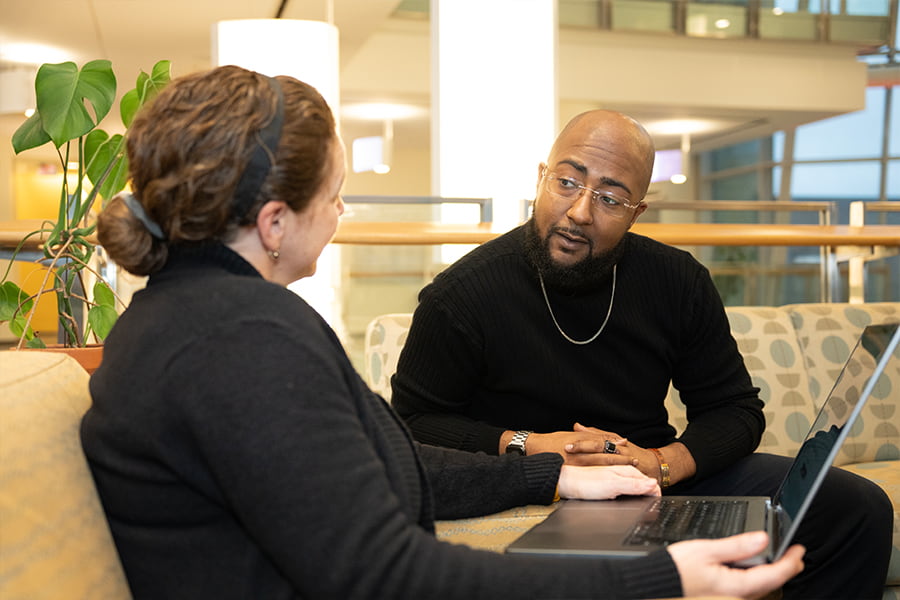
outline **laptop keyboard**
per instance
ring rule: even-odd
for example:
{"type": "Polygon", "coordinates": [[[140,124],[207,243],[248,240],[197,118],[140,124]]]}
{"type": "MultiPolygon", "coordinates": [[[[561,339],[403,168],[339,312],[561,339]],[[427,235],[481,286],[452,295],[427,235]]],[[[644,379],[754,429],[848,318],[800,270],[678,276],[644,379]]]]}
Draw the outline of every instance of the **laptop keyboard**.
{"type": "Polygon", "coordinates": [[[634,526],[625,539],[625,545],[664,545],[682,540],[704,538],[720,538],[742,532],[747,514],[748,502],[740,500],[709,500],[686,498],[658,498],[648,509],[639,522],[634,526]]]}

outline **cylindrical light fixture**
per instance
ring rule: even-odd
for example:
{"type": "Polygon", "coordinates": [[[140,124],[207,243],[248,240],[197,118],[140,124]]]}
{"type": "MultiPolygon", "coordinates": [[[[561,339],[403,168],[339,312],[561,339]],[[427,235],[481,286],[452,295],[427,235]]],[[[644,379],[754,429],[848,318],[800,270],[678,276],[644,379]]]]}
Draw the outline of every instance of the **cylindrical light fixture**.
{"type": "Polygon", "coordinates": [[[214,24],[212,36],[212,55],[214,64],[219,66],[233,64],[271,76],[289,75],[313,86],[320,92],[338,119],[340,101],[339,78],[339,36],[337,28],[331,24],[318,21],[283,19],[242,19],[221,21],[214,24]]]}
{"type": "MultiPolygon", "coordinates": [[[[220,21],[212,27],[212,59],[216,66],[234,65],[253,70],[268,76],[288,75],[315,87],[324,98],[338,121],[340,112],[339,73],[339,38],[337,29],[333,24],[317,21],[282,19],[245,19],[220,21]]],[[[307,301],[343,337],[344,327],[340,321],[341,309],[340,251],[335,245],[328,245],[319,257],[315,275],[293,283],[288,287],[307,301]]]]}

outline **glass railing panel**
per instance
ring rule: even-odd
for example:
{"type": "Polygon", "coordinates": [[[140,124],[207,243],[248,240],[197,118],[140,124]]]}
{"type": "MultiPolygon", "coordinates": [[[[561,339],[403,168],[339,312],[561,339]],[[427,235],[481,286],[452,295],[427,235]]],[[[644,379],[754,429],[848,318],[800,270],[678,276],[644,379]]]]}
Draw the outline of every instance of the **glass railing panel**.
{"type": "MultiPolygon", "coordinates": [[[[348,336],[357,342],[361,341],[366,325],[377,314],[409,311],[415,307],[417,293],[428,280],[428,266],[432,259],[432,249],[426,246],[356,245],[341,245],[341,302],[343,329],[348,336]]],[[[437,219],[439,208],[433,204],[388,204],[373,202],[348,201],[342,221],[376,222],[433,221],[437,219]]]]}
{"type": "MultiPolygon", "coordinates": [[[[821,15],[822,1],[780,0],[716,0],[558,0],[558,19],[560,27],[638,32],[667,33],[697,37],[728,38],[754,38],[774,40],[821,41],[857,44],[861,55],[877,54],[893,43],[890,39],[890,17],[893,0],[831,1],[828,14],[821,15]]],[[[401,0],[394,13],[395,17],[411,19],[429,19],[429,0],[401,0]]]]}
{"type": "Polygon", "coordinates": [[[797,7],[796,3],[779,3],[772,7],[761,7],[759,14],[758,32],[761,39],[801,40],[814,41],[819,40],[819,27],[820,15],[813,12],[791,9],[797,7]]]}
{"type": "MultiPolygon", "coordinates": [[[[707,266],[725,303],[731,305],[775,305],[793,302],[819,302],[826,298],[826,272],[825,255],[819,247],[717,246],[685,248],[707,266]]],[[[829,202],[782,202],[732,199],[683,202],[666,200],[652,201],[640,220],[646,222],[732,223],[765,224],[822,225],[828,224],[835,205],[829,202]]],[[[747,180],[756,176],[752,172],[729,177],[729,184],[721,187],[735,193],[748,189],[747,180]]]]}
{"type": "Polygon", "coordinates": [[[833,42],[865,43],[877,46],[888,40],[890,31],[888,19],[881,16],[855,15],[831,15],[830,22],[829,40],[833,42]]]}
{"type": "MultiPolygon", "coordinates": [[[[877,302],[882,301],[895,301],[900,299],[900,253],[895,249],[873,248],[870,254],[864,253],[857,258],[850,258],[848,262],[848,274],[851,299],[859,301],[877,302]]],[[[852,201],[849,206],[849,224],[854,225],[900,225],[900,201],[893,200],[885,201],[861,201],[852,201]]]]}
{"type": "MultiPolygon", "coordinates": [[[[341,244],[340,294],[341,320],[344,343],[355,365],[360,359],[366,325],[377,315],[396,312],[412,312],[416,305],[419,291],[445,266],[441,261],[439,246],[417,245],[371,245],[341,244]]],[[[456,223],[490,221],[492,217],[492,202],[488,199],[453,199],[430,197],[345,195],[346,211],[341,221],[368,222],[435,222],[440,221],[456,223]]]]}
{"type": "Polygon", "coordinates": [[[611,7],[611,30],[623,30],[657,32],[675,32],[675,17],[673,4],[667,0],[612,0],[611,7]]]}
{"type": "Polygon", "coordinates": [[[697,37],[730,38],[746,37],[748,30],[748,8],[746,0],[740,1],[736,0],[732,2],[689,2],[686,7],[685,26],[686,35],[697,37]]]}
{"type": "Polygon", "coordinates": [[[558,22],[560,27],[595,28],[603,28],[602,9],[601,3],[596,0],[560,0],[558,4],[558,22]]]}

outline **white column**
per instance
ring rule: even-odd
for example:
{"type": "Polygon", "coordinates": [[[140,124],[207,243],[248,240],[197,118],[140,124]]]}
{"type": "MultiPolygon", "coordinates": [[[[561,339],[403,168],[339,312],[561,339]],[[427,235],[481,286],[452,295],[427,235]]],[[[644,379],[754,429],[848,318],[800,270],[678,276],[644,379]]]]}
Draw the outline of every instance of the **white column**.
{"type": "MultiPolygon", "coordinates": [[[[289,75],[313,86],[322,94],[332,111],[337,122],[339,115],[339,34],[336,26],[325,22],[283,19],[250,19],[217,22],[213,27],[212,42],[213,62],[218,65],[233,64],[271,76],[289,75]]],[[[341,319],[340,268],[340,249],[331,243],[323,251],[318,261],[316,275],[292,283],[288,287],[307,301],[343,338],[343,328],[341,319]]]]}
{"type": "Polygon", "coordinates": [[[534,198],[539,163],[545,160],[557,131],[557,83],[556,79],[557,13],[555,0],[431,0],[432,56],[432,194],[450,197],[489,197],[494,199],[493,213],[496,226],[505,230],[519,224],[523,200],[534,198]]]}

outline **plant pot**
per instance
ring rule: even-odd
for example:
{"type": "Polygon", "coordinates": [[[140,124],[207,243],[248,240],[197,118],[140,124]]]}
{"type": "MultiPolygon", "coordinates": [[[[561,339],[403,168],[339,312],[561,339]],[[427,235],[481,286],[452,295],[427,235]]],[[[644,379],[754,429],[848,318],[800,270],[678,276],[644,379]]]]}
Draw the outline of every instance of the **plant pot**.
{"type": "Polygon", "coordinates": [[[102,360],[103,348],[103,344],[90,344],[85,347],[65,347],[61,345],[51,345],[45,348],[37,349],[22,349],[30,351],[59,352],[69,354],[91,375],[99,366],[102,360]]]}

